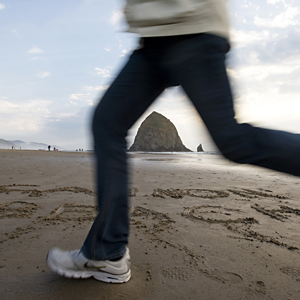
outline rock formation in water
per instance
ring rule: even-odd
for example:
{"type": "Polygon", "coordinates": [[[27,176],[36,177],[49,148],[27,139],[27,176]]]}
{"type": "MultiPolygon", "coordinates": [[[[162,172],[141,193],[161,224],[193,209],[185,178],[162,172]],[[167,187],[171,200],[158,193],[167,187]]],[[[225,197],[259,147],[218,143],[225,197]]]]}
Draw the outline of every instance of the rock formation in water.
{"type": "Polygon", "coordinates": [[[201,143],[197,148],[197,152],[204,152],[202,145],[201,143]]]}
{"type": "Polygon", "coordinates": [[[185,147],[182,142],[174,125],[171,121],[162,115],[154,111],[145,119],[139,128],[133,144],[128,151],[160,152],[193,152],[185,147]]]}

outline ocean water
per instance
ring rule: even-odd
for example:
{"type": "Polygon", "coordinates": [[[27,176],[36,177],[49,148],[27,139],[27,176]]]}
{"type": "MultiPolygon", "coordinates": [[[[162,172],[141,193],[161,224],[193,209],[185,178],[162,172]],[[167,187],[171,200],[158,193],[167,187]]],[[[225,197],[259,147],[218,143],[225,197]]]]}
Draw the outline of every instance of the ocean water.
{"type": "Polygon", "coordinates": [[[237,165],[237,164],[230,162],[217,152],[154,152],[129,152],[128,155],[129,159],[129,163],[142,165],[149,168],[156,166],[176,168],[186,167],[195,169],[196,168],[208,168],[212,169],[232,167],[237,165]]]}

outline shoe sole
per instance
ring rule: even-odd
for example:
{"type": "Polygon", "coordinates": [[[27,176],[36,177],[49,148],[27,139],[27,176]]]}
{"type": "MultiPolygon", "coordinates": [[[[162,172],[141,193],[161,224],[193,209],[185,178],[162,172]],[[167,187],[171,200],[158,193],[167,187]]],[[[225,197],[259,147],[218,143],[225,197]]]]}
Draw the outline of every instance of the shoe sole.
{"type": "Polygon", "coordinates": [[[100,281],[108,283],[125,283],[129,281],[131,277],[131,270],[129,269],[126,273],[122,274],[113,274],[102,272],[88,271],[80,270],[76,271],[67,269],[63,269],[55,265],[49,258],[49,256],[47,256],[47,264],[50,269],[54,272],[62,276],[69,278],[80,279],[84,279],[92,277],[97,280],[100,281]]]}

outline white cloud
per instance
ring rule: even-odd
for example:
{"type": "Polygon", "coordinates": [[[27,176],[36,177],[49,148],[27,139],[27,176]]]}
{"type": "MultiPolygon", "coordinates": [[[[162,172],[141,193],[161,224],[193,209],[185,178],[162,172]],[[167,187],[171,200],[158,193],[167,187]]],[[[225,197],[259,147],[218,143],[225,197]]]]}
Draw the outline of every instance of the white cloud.
{"type": "Polygon", "coordinates": [[[273,28],[286,28],[289,26],[296,26],[300,24],[298,15],[300,10],[296,7],[287,7],[287,9],[283,12],[279,14],[272,18],[261,18],[257,16],[254,17],[254,24],[258,26],[273,28]]]}
{"type": "Polygon", "coordinates": [[[286,75],[291,73],[299,68],[297,65],[264,65],[258,64],[256,65],[248,65],[244,67],[232,69],[228,70],[230,77],[238,79],[242,82],[244,81],[257,80],[257,81],[265,79],[270,76],[275,75],[286,75]]]}
{"type": "Polygon", "coordinates": [[[106,86],[86,86],[83,88],[87,91],[104,91],[108,89],[109,87],[109,85],[104,85],[106,86]]]}
{"type": "Polygon", "coordinates": [[[97,75],[101,75],[102,77],[107,78],[111,77],[110,72],[108,69],[101,68],[97,68],[96,66],[95,70],[97,71],[97,75]]]}
{"type": "Polygon", "coordinates": [[[93,104],[93,99],[92,101],[93,96],[92,93],[87,93],[83,94],[84,93],[80,94],[71,94],[69,97],[69,102],[73,105],[77,105],[78,102],[84,102],[88,103],[88,105],[92,106],[93,104]]]}
{"type": "Polygon", "coordinates": [[[123,17],[123,13],[122,10],[114,10],[112,14],[110,20],[113,25],[119,25],[123,17]]]}
{"type": "Polygon", "coordinates": [[[50,113],[47,107],[50,105],[50,101],[41,99],[33,100],[25,101],[21,103],[13,103],[9,101],[0,100],[0,134],[6,134],[6,136],[9,131],[13,134],[20,132],[28,133],[29,132],[37,132],[41,130],[46,121],[47,115],[48,117],[50,113]]]}
{"type": "Polygon", "coordinates": [[[46,72],[42,72],[36,75],[38,76],[38,77],[42,79],[50,76],[51,74],[52,73],[48,72],[44,71],[46,72]]]}
{"type": "Polygon", "coordinates": [[[43,50],[36,46],[34,46],[29,50],[27,51],[28,53],[33,54],[43,53],[43,50]]]}
{"type": "Polygon", "coordinates": [[[269,4],[274,4],[279,3],[282,2],[280,3],[285,3],[285,0],[267,0],[268,5],[269,4]]]}
{"type": "Polygon", "coordinates": [[[122,57],[126,56],[126,54],[131,50],[129,49],[123,49],[122,52],[123,53],[119,56],[122,57]]]}
{"type": "Polygon", "coordinates": [[[293,120],[298,121],[299,117],[300,104],[299,102],[298,95],[288,93],[284,94],[279,93],[277,88],[272,89],[266,89],[265,92],[256,92],[253,90],[248,90],[237,103],[236,107],[237,113],[237,117],[240,122],[249,122],[259,126],[268,127],[291,131],[299,131],[298,124],[295,128],[293,120]]]}
{"type": "Polygon", "coordinates": [[[68,99],[71,104],[76,106],[80,104],[81,102],[80,106],[88,104],[89,106],[93,106],[96,98],[96,100],[97,100],[102,97],[102,95],[109,87],[109,85],[105,85],[101,86],[84,86],[81,93],[74,93],[70,95],[68,99]]]}
{"type": "Polygon", "coordinates": [[[256,31],[248,31],[242,30],[232,29],[230,30],[231,42],[232,42],[234,46],[245,46],[259,42],[264,41],[269,38],[270,38],[270,34],[268,30],[256,31]]]}
{"type": "Polygon", "coordinates": [[[0,4],[0,10],[3,10],[5,7],[5,5],[1,3],[0,4]]]}
{"type": "Polygon", "coordinates": [[[260,61],[252,64],[248,63],[228,70],[229,75],[233,82],[237,117],[239,122],[251,122],[258,126],[268,127],[290,131],[299,131],[299,116],[300,104],[299,100],[300,88],[300,55],[292,55],[278,61],[273,59],[263,63],[260,61]]]}
{"type": "Polygon", "coordinates": [[[47,60],[43,57],[41,56],[34,56],[36,57],[31,57],[30,59],[31,61],[42,60],[47,60]]]}
{"type": "Polygon", "coordinates": [[[68,112],[70,113],[59,113],[57,116],[57,117],[56,121],[60,121],[60,117],[61,119],[65,118],[69,118],[74,117],[78,114],[71,112],[73,113],[68,112]]]}

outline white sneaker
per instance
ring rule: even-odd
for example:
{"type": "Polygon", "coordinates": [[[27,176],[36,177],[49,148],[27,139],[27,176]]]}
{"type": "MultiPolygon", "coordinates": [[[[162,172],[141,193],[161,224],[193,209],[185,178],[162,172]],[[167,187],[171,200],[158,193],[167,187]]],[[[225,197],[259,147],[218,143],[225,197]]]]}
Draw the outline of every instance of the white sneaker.
{"type": "Polygon", "coordinates": [[[97,280],[112,283],[123,283],[127,282],[131,278],[129,249],[127,248],[125,255],[121,259],[117,261],[102,261],[90,260],[86,258],[80,250],[66,251],[62,250],[58,248],[52,248],[49,252],[47,256],[47,263],[50,269],[54,272],[62,276],[70,278],[86,278],[93,277],[97,280]]]}

